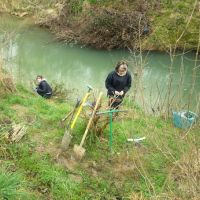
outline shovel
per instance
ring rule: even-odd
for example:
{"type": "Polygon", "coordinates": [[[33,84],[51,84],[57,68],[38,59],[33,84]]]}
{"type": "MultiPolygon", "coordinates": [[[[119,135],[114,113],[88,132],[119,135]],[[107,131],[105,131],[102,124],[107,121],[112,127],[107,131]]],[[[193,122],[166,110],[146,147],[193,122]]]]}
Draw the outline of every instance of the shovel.
{"type": "Polygon", "coordinates": [[[76,104],[74,108],[67,116],[67,117],[65,117],[62,121],[66,120],[67,119],[65,118],[70,117],[70,119],[68,125],[66,127],[64,135],[62,139],[61,146],[61,147],[63,150],[67,150],[68,147],[70,143],[71,139],[72,136],[71,136],[69,128],[70,128],[70,123],[71,125],[72,120],[77,109],[80,104],[80,100],[77,99],[77,100],[76,104]]]}
{"type": "MultiPolygon", "coordinates": [[[[85,95],[82,101],[74,118],[70,126],[70,127],[67,128],[62,139],[61,146],[64,151],[68,149],[70,143],[72,138],[72,134],[71,134],[77,120],[82,110],[83,106],[87,100],[88,96],[89,97],[91,89],[92,90],[91,86],[88,86],[88,91],[85,95]]],[[[73,116],[73,114],[71,118],[72,120],[73,116]]]]}
{"type": "Polygon", "coordinates": [[[92,113],[91,118],[90,118],[85,131],[82,138],[81,142],[79,146],[75,144],[74,147],[73,151],[74,151],[76,157],[80,160],[81,160],[85,153],[85,149],[82,147],[84,143],[86,137],[89,129],[91,125],[93,119],[96,113],[96,111],[100,102],[101,98],[103,93],[101,91],[99,95],[99,96],[96,102],[94,109],[92,113]]]}

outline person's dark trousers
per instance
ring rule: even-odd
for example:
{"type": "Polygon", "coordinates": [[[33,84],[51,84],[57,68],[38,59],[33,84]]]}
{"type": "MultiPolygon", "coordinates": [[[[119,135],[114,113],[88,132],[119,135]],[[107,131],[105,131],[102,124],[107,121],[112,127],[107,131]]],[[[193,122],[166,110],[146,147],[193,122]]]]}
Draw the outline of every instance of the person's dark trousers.
{"type": "Polygon", "coordinates": [[[38,94],[44,98],[48,99],[51,98],[52,94],[53,93],[47,93],[45,94],[37,91],[38,94]]]}
{"type": "Polygon", "coordinates": [[[43,97],[47,99],[51,98],[52,94],[53,93],[47,93],[49,94],[44,94],[43,97]]]}
{"type": "Polygon", "coordinates": [[[41,92],[39,92],[37,91],[38,94],[43,97],[44,94],[41,92]]]}

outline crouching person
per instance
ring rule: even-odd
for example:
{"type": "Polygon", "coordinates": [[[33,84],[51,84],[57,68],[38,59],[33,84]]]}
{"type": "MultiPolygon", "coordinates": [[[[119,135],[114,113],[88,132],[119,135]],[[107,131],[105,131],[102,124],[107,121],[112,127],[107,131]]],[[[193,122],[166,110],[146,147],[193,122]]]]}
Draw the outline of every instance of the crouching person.
{"type": "Polygon", "coordinates": [[[37,84],[38,82],[38,87],[36,87],[36,92],[41,96],[44,98],[50,98],[52,95],[52,89],[48,83],[43,77],[44,76],[38,75],[36,78],[37,84]]]}

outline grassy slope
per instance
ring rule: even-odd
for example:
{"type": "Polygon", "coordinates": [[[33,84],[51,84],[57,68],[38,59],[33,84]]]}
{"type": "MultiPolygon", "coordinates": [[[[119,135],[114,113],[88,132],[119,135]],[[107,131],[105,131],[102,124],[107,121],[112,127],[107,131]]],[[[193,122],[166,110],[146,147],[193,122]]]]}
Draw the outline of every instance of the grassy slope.
{"type": "MultiPolygon", "coordinates": [[[[45,100],[32,94],[18,85],[18,93],[6,95],[0,102],[0,118],[1,126],[0,131],[1,135],[9,128],[9,122],[22,123],[26,124],[28,128],[26,136],[17,144],[8,144],[1,136],[0,146],[0,183],[5,182],[4,184],[0,184],[0,199],[10,195],[12,196],[7,199],[17,199],[25,197],[29,199],[108,199],[121,198],[126,199],[153,198],[172,198],[179,197],[182,199],[191,199],[199,194],[199,191],[195,181],[198,171],[195,171],[199,164],[196,159],[199,155],[198,148],[199,150],[200,139],[197,126],[185,139],[181,139],[184,133],[180,130],[173,128],[170,121],[165,121],[159,118],[145,116],[139,108],[134,107],[134,113],[131,113],[125,120],[114,123],[114,129],[113,154],[110,153],[108,147],[108,129],[105,130],[103,140],[99,140],[98,138],[91,135],[87,140],[86,149],[86,155],[83,161],[68,169],[57,162],[56,156],[59,150],[59,146],[64,130],[60,125],[60,121],[71,108],[68,104],[60,102],[56,100],[45,100]],[[137,137],[139,136],[146,136],[147,140],[143,142],[141,146],[135,146],[131,143],[126,142],[127,137],[137,137]]],[[[80,141],[85,125],[85,120],[79,120],[71,146],[80,141]]]]}

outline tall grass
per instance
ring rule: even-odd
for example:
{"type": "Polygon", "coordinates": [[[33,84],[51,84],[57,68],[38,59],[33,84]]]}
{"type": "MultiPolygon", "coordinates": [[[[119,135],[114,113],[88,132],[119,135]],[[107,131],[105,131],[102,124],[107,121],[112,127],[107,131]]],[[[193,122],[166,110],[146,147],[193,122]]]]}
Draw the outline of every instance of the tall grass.
{"type": "Polygon", "coordinates": [[[24,189],[25,183],[23,178],[19,173],[15,172],[9,172],[5,170],[7,169],[1,168],[0,169],[0,199],[7,199],[11,200],[23,199],[23,198],[27,199],[27,198],[31,199],[35,199],[34,196],[31,195],[24,189]]]}
{"type": "MultiPolygon", "coordinates": [[[[133,50],[131,61],[133,64],[136,76],[134,86],[134,94],[130,96],[125,104],[134,112],[128,116],[129,122],[124,121],[120,126],[124,125],[124,132],[129,138],[146,136],[146,141],[144,141],[134,155],[135,164],[136,170],[140,177],[139,194],[133,192],[137,199],[142,199],[144,195],[148,199],[174,199],[179,198],[184,200],[191,199],[198,199],[200,195],[200,184],[199,180],[200,174],[199,150],[200,146],[199,142],[200,138],[198,134],[199,130],[199,122],[189,129],[180,129],[173,127],[172,115],[172,111],[191,110],[199,115],[199,92],[196,88],[198,78],[199,60],[199,47],[200,43],[196,44],[197,48],[192,70],[192,80],[188,92],[188,97],[183,104],[184,92],[184,86],[185,82],[184,77],[187,77],[183,60],[186,53],[185,48],[181,54],[180,76],[178,85],[175,88],[173,84],[177,78],[173,72],[177,55],[181,53],[177,49],[178,44],[182,38],[193,16],[193,12],[190,12],[185,29],[178,36],[174,45],[170,45],[168,52],[171,63],[168,67],[168,80],[165,86],[157,81],[156,86],[147,93],[145,89],[142,77],[148,57],[143,57],[142,48],[140,44],[140,52],[136,54],[133,50]],[[130,103],[136,100],[140,103],[140,107],[145,111],[141,114],[135,111],[134,105],[130,103]]],[[[195,1],[193,7],[195,10],[197,1],[195,1]]]]}
{"type": "Polygon", "coordinates": [[[12,75],[7,73],[5,69],[3,69],[3,67],[1,63],[0,64],[0,96],[3,95],[5,95],[7,93],[11,93],[15,91],[16,91],[16,90],[12,76],[12,75]]]}

